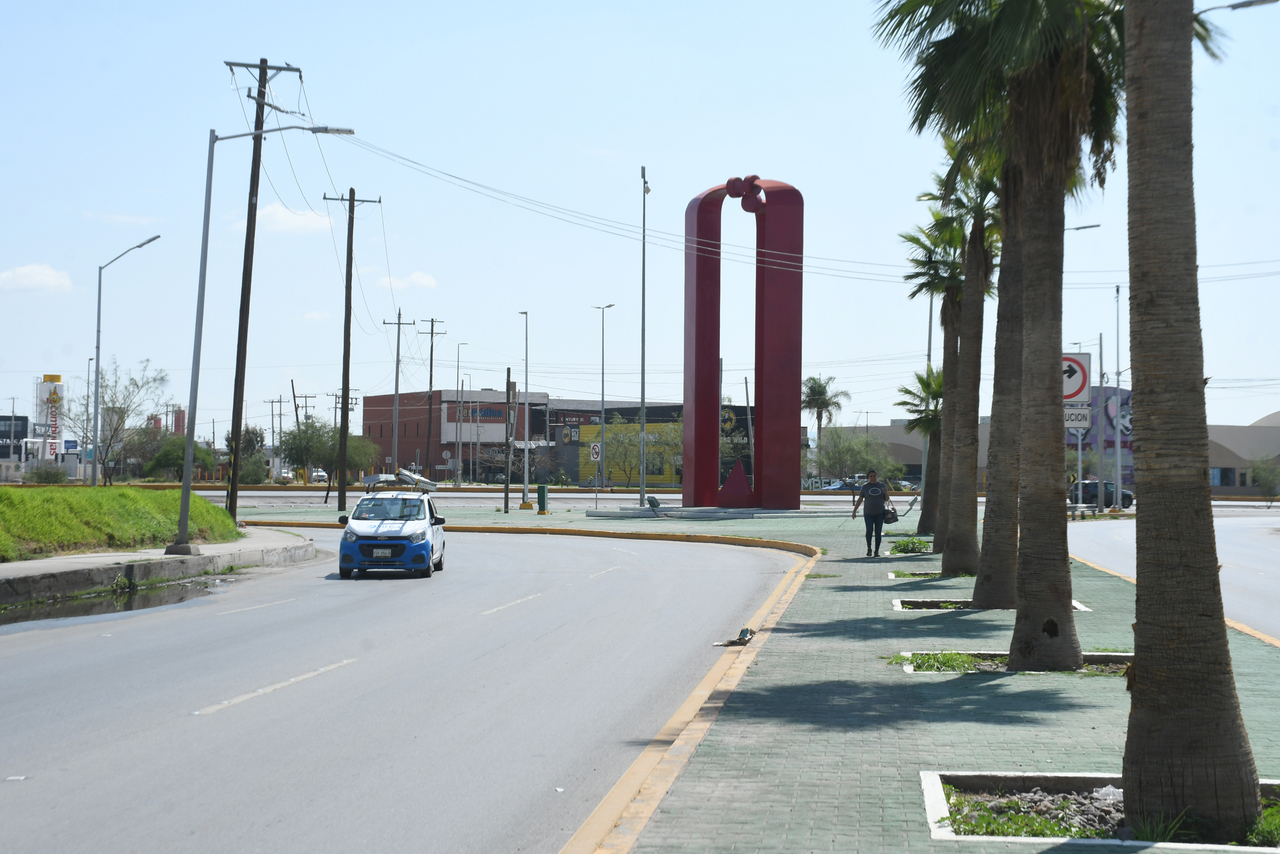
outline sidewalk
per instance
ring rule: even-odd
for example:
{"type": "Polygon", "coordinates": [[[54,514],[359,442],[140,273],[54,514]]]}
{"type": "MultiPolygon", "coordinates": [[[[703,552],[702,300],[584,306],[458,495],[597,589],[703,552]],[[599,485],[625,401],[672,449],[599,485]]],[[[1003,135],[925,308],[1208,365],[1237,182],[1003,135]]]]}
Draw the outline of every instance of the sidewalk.
{"type": "Polygon", "coordinates": [[[200,545],[201,555],[186,557],[165,556],[163,547],[126,552],[112,552],[70,555],[0,564],[0,605],[71,595],[92,589],[109,586],[121,575],[132,582],[193,576],[209,571],[217,572],[231,566],[255,566],[288,564],[310,559],[316,555],[314,540],[296,534],[264,528],[250,528],[244,538],[232,542],[200,545]]]}

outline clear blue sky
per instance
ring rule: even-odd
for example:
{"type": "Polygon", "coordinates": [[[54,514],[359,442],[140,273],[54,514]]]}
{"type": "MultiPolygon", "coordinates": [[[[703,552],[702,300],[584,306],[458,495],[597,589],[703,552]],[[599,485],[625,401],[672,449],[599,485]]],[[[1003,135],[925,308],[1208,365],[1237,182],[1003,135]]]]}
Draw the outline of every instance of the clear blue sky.
{"type": "MultiPolygon", "coordinates": [[[[118,261],[104,274],[103,355],[127,368],[146,358],[169,372],[172,399],[187,401],[208,129],[231,134],[246,129],[248,74],[232,79],[222,60],[288,62],[304,70],[305,101],[294,74],[273,81],[275,103],[313,112],[308,121],[355,128],[360,139],[485,185],[622,223],[640,224],[640,164],[650,172],[649,226],[662,236],[681,234],[688,199],[731,176],[753,173],[797,185],[806,197],[806,250],[840,276],[806,275],[804,372],[834,376],[853,397],[838,421],[897,418],[895,389],[924,364],[928,304],[906,300],[900,233],[926,220],[925,206],[914,200],[942,160],[939,142],[908,130],[903,61],[871,38],[874,4],[681,3],[571,4],[222,4],[21,4],[9,10],[0,38],[8,117],[0,148],[9,188],[0,253],[0,398],[17,395],[19,414],[30,412],[34,376],[60,372],[79,394],[93,353],[96,267],[153,233],[161,240],[118,261]]],[[[529,212],[402,167],[337,138],[290,132],[269,138],[264,150],[246,400],[248,419],[266,427],[270,398],[289,395],[290,381],[328,406],[340,383],[344,216],[321,197],[354,186],[361,198],[383,198],[357,210],[353,385],[366,395],[392,390],[394,339],[383,320],[441,317],[448,333],[436,343],[436,385],[454,386],[456,344],[475,387],[500,387],[505,366],[522,374],[523,310],[530,311],[531,387],[557,395],[596,397],[599,392],[599,313],[589,308],[609,301],[609,397],[639,398],[640,243],[529,212]]],[[[1273,201],[1280,183],[1280,62],[1274,46],[1280,6],[1213,13],[1232,37],[1221,65],[1197,55],[1195,81],[1198,227],[1210,423],[1245,424],[1280,408],[1280,371],[1274,349],[1280,268],[1273,201]]],[[[229,427],[250,143],[239,139],[218,144],[198,434],[229,427]]],[[[1064,345],[1105,337],[1107,370],[1115,369],[1115,282],[1126,279],[1124,151],[1106,186],[1067,211],[1068,225],[1099,223],[1101,228],[1067,234],[1064,345]]],[[[648,398],[681,399],[683,268],[680,252],[654,242],[648,250],[648,398]]],[[[738,403],[752,364],[751,267],[725,264],[725,391],[738,403]]],[[[426,336],[406,336],[402,389],[426,389],[426,336]]],[[[726,204],[725,241],[750,246],[755,238],[748,215],[726,204]]],[[[992,302],[987,324],[988,354],[996,320],[992,302]]]]}

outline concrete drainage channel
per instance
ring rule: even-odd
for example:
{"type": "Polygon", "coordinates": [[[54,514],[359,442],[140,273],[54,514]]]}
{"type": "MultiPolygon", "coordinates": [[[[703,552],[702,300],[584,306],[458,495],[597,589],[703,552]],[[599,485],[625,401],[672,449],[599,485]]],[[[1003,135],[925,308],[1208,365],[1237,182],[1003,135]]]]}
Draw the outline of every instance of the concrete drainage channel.
{"type": "Polygon", "coordinates": [[[0,578],[0,607],[42,601],[70,599],[90,591],[135,588],[143,584],[215,575],[233,567],[285,565],[313,559],[316,555],[315,542],[307,538],[294,545],[247,549],[195,556],[174,557],[124,563],[114,563],[59,571],[0,578]]]}

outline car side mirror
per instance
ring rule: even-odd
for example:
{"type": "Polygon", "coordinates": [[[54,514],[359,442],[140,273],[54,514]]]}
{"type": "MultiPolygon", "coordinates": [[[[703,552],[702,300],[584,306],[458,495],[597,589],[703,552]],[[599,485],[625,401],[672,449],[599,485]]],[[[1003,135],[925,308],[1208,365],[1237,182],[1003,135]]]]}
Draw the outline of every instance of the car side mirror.
{"type": "Polygon", "coordinates": [[[349,518],[346,514],[338,517],[338,523],[345,525],[349,522],[349,518]]]}
{"type": "Polygon", "coordinates": [[[436,516],[433,521],[433,524],[438,525],[445,525],[446,519],[442,516],[436,516]]]}

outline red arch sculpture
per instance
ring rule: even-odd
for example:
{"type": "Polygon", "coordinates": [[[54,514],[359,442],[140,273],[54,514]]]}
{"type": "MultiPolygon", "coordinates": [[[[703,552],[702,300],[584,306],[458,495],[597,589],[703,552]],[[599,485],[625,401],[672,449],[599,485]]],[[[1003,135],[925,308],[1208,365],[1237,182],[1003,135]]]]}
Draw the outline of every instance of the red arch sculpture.
{"type": "Polygon", "coordinates": [[[758,507],[766,509],[800,509],[800,478],[803,198],[794,186],[753,176],[731,179],[696,196],[686,208],[683,483],[684,507],[758,507]],[[756,315],[755,346],[756,398],[754,409],[754,488],[749,484],[739,464],[721,489],[719,478],[719,408],[721,209],[724,197],[742,198],[742,208],[756,218],[756,315]]]}

